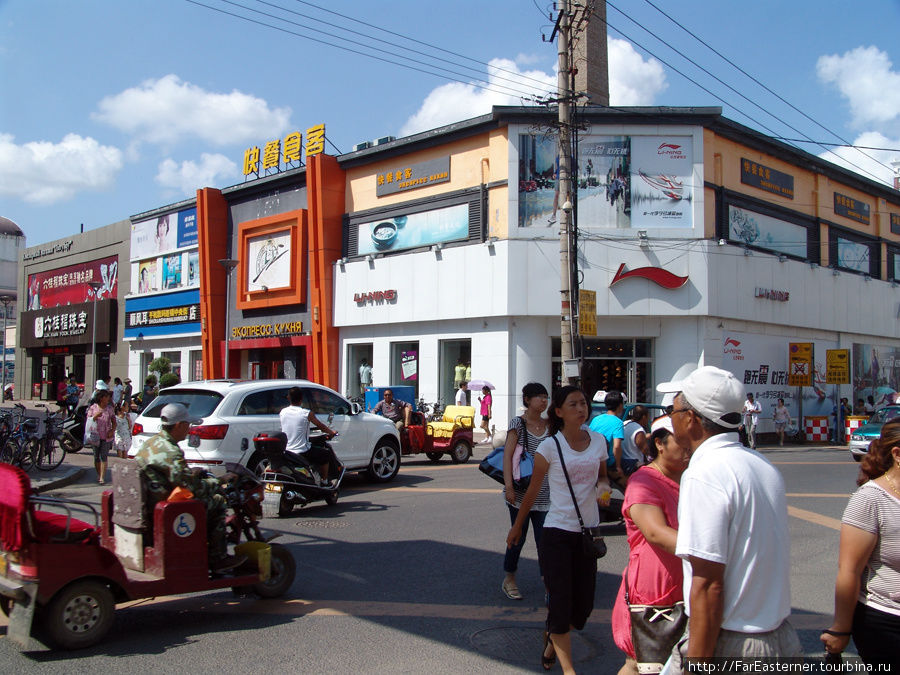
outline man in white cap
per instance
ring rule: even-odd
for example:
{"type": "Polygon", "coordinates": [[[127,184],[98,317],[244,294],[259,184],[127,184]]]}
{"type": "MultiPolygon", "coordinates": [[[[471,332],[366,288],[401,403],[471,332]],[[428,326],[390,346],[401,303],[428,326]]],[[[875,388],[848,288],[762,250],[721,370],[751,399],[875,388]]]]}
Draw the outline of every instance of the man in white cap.
{"type": "Polygon", "coordinates": [[[168,403],[161,409],[161,427],[159,433],[144,443],[135,458],[147,486],[151,510],[158,501],[165,501],[174,488],[181,487],[190,490],[194,497],[206,503],[209,564],[211,571],[221,572],[237,566],[245,559],[227,555],[227,545],[225,527],[226,505],[224,497],[219,491],[219,481],[215,478],[197,475],[188,467],[183,453],[177,444],[188,436],[191,424],[202,422],[202,418],[194,418],[182,403],[168,403]]]}
{"type": "Polygon", "coordinates": [[[689,620],[688,631],[672,652],[671,672],[685,670],[683,657],[702,658],[714,656],[787,657],[802,655],[798,637],[787,619],[790,613],[790,542],[784,483],[781,474],[761,454],[742,445],[737,434],[745,395],[744,385],[729,372],[709,365],[696,370],[682,381],[659,384],[657,391],[676,394],[671,418],[675,440],[692,454],[689,466],[682,476],[678,512],[679,524],[675,554],[684,559],[684,593],[689,620]]]}

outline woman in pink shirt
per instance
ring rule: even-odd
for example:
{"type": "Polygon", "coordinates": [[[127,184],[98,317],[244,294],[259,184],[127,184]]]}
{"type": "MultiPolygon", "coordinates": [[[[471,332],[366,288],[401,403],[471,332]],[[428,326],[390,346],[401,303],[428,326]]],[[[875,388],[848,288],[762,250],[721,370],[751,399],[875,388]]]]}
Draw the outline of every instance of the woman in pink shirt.
{"type": "Polygon", "coordinates": [[[680,478],[688,463],[688,452],[676,443],[672,431],[671,417],[657,418],[653,425],[647,454],[653,459],[648,465],[641,467],[629,478],[622,510],[625,517],[627,538],[630,549],[629,559],[612,613],[612,630],[615,643],[626,655],[626,660],[618,675],[638,674],[631,632],[631,619],[625,599],[626,577],[630,604],[669,606],[683,600],[683,583],[682,561],[674,555],[678,524],[677,513],[680,478]]]}
{"type": "Polygon", "coordinates": [[[482,389],[483,396],[479,396],[478,399],[480,401],[481,427],[485,432],[486,438],[481,442],[489,444],[493,443],[489,424],[491,416],[492,398],[489,387],[485,386],[482,389]]]}

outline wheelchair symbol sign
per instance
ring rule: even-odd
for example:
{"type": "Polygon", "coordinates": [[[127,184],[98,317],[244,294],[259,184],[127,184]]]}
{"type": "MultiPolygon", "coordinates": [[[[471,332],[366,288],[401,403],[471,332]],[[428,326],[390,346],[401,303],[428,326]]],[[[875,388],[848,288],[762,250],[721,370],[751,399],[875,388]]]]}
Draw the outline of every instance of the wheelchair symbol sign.
{"type": "Polygon", "coordinates": [[[194,517],[188,513],[183,513],[173,522],[173,530],[176,535],[183,538],[192,535],[196,528],[196,523],[194,517]]]}

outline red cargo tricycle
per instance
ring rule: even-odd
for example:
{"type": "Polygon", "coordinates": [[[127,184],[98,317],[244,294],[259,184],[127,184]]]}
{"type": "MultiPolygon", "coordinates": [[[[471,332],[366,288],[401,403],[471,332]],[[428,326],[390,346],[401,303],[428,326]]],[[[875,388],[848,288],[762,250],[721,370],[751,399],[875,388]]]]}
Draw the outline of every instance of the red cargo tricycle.
{"type": "Polygon", "coordinates": [[[437,462],[447,453],[453,463],[465,463],[472,454],[474,421],[475,412],[473,407],[452,405],[445,408],[441,420],[426,421],[424,414],[417,412],[410,413],[410,424],[400,434],[402,455],[424,453],[433,462],[437,462]]]}
{"type": "Polygon", "coordinates": [[[132,460],[110,460],[114,490],[103,492],[101,514],[89,503],[40,496],[32,491],[28,476],[19,468],[0,463],[0,607],[9,617],[7,637],[28,651],[40,646],[32,637],[33,622],[36,634],[65,649],[85,648],[100,641],[113,624],[115,604],[143,598],[230,588],[243,592],[251,591],[262,597],[279,597],[291,587],[295,574],[295,563],[289,551],[262,535],[255,520],[261,513],[263,486],[253,474],[240,465],[230,465],[221,485],[231,511],[226,521],[227,539],[236,545],[235,552],[249,558],[241,567],[223,574],[210,573],[208,563],[205,503],[195,499],[157,503],[150,514],[145,508],[144,489],[138,467],[132,460]],[[93,511],[94,525],[72,517],[74,506],[93,511]]]}

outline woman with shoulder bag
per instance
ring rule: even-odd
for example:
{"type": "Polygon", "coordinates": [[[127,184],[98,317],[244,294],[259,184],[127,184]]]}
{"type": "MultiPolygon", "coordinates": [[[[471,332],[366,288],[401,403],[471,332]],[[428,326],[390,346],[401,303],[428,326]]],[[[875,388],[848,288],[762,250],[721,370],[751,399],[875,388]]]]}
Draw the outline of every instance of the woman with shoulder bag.
{"type": "Polygon", "coordinates": [[[674,555],[678,525],[677,513],[680,478],[688,463],[688,452],[674,441],[671,417],[663,416],[654,421],[647,450],[650,463],[638,469],[629,479],[622,510],[625,521],[630,554],[612,613],[612,629],[614,642],[626,655],[626,662],[619,671],[619,675],[659,672],[687,624],[683,601],[683,580],[682,561],[674,555]]]}
{"type": "MultiPolygon", "coordinates": [[[[549,422],[541,417],[548,404],[548,392],[541,383],[527,383],[522,390],[522,399],[525,410],[522,416],[512,418],[509,424],[504,451],[503,464],[504,494],[510,517],[511,525],[515,523],[528,486],[516,485],[514,481],[513,460],[518,445],[521,450],[521,456],[533,459],[538,446],[547,437],[549,422]]],[[[539,549],[543,524],[550,505],[549,487],[546,476],[524,523],[521,540],[515,545],[506,549],[503,566],[505,575],[501,588],[508,598],[519,601],[523,597],[517,585],[515,576],[521,551],[527,536],[529,520],[532,526],[535,545],[539,549]]]]}
{"type": "Polygon", "coordinates": [[[550,492],[550,507],[542,530],[539,555],[548,597],[548,613],[541,657],[542,668],[550,670],[558,658],[565,674],[573,673],[570,629],[582,630],[593,608],[598,555],[586,545],[586,529],[599,525],[598,503],[604,506],[609,504],[610,492],[606,474],[607,448],[605,438],[585,427],[590,409],[583,391],[571,385],[555,390],[549,412],[552,436],[538,445],[530,486],[522,500],[517,517],[507,536],[507,546],[511,548],[520,543],[524,524],[537,497],[546,475],[550,492]]]}

